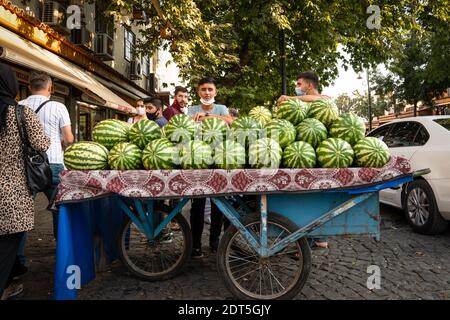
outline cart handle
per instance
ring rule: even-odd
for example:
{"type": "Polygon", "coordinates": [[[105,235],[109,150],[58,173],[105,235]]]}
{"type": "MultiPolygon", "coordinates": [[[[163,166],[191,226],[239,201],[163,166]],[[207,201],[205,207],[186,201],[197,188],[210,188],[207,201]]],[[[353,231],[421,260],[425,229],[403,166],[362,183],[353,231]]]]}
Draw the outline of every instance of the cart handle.
{"type": "Polygon", "coordinates": [[[414,174],[412,175],[414,178],[422,176],[430,173],[432,171],[428,168],[424,169],[418,170],[412,173],[414,174]]]}

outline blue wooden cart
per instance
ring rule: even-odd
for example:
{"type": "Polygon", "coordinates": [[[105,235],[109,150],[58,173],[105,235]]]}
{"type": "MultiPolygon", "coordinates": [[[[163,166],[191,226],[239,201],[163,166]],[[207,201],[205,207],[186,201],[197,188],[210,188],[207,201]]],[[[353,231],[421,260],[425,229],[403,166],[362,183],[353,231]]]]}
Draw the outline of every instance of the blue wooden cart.
{"type": "MultiPolygon", "coordinates": [[[[306,237],[313,238],[343,235],[367,235],[380,239],[379,191],[386,188],[393,188],[412,181],[415,176],[426,174],[429,170],[422,171],[395,177],[389,180],[360,187],[293,193],[289,192],[217,196],[210,197],[231,224],[222,237],[219,245],[217,261],[219,273],[226,285],[236,298],[247,299],[287,299],[297,296],[307,280],[311,265],[311,253],[306,237]]],[[[180,212],[191,198],[176,199],[175,205],[169,207],[159,199],[142,200],[123,197],[115,195],[113,207],[125,213],[126,218],[121,225],[117,243],[119,257],[131,273],[146,280],[159,281],[173,277],[182,271],[191,254],[192,238],[189,224],[180,212]]],[[[55,282],[56,299],[76,298],[76,293],[66,288],[71,274],[67,274],[68,265],[82,261],[81,255],[86,254],[83,250],[75,250],[75,244],[70,245],[63,237],[82,243],[84,241],[74,222],[68,221],[71,213],[80,220],[80,208],[73,204],[67,203],[60,206],[60,221],[55,282]]],[[[93,278],[92,271],[83,272],[83,284],[93,278]]],[[[92,270],[91,262],[81,268],[92,270]]]]}

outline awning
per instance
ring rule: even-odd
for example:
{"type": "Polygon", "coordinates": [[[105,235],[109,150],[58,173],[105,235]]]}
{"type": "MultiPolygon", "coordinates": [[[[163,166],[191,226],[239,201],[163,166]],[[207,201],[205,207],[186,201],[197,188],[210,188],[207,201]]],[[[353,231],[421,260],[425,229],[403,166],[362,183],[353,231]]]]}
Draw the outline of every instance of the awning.
{"type": "Polygon", "coordinates": [[[94,78],[93,74],[89,72],[45,49],[0,26],[0,45],[3,49],[2,57],[6,60],[35,70],[43,71],[54,77],[71,84],[101,102],[104,106],[124,112],[136,113],[136,109],[94,78]]]}

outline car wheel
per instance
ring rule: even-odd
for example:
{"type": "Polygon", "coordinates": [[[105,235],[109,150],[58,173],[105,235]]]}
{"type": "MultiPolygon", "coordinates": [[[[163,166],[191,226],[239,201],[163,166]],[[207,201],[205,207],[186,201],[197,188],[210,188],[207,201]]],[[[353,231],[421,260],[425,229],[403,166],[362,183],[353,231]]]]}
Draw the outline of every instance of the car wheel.
{"type": "Polygon", "coordinates": [[[405,214],[407,220],[415,232],[428,235],[435,235],[443,232],[447,229],[448,222],[443,219],[439,212],[433,191],[428,183],[423,180],[417,180],[407,185],[406,194],[403,203],[403,207],[405,214]]]}

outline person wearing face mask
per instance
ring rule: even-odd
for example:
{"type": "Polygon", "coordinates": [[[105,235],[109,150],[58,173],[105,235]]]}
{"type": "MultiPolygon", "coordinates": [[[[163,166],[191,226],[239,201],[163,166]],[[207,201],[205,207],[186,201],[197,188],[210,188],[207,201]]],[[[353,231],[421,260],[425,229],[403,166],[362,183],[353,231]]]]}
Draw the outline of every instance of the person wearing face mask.
{"type": "MultiPolygon", "coordinates": [[[[195,121],[199,122],[212,117],[224,120],[229,124],[233,123],[233,119],[229,114],[228,108],[224,105],[216,104],[214,99],[217,95],[217,91],[214,78],[205,78],[200,80],[197,89],[201,104],[193,106],[188,109],[188,113],[195,121]]],[[[190,214],[191,229],[193,240],[192,258],[199,258],[203,257],[201,240],[203,231],[205,210],[206,198],[197,198],[192,200],[192,204],[190,214]]],[[[220,211],[214,203],[211,203],[211,219],[209,243],[211,254],[217,251],[221,230],[223,223],[223,217],[220,211]]]]}
{"type": "Polygon", "coordinates": [[[161,100],[155,97],[152,97],[144,99],[144,104],[146,112],[146,115],[147,119],[154,121],[158,124],[161,129],[164,126],[168,123],[167,119],[163,116],[163,105],[161,100]]]}
{"type": "Polygon", "coordinates": [[[289,96],[283,95],[278,98],[278,103],[291,99],[297,99],[301,100],[305,102],[311,102],[320,99],[331,99],[329,96],[323,95],[319,93],[318,88],[319,83],[319,79],[316,73],[312,71],[307,71],[299,74],[297,78],[297,84],[295,89],[296,93],[296,96],[289,96]]]}
{"type": "MultiPolygon", "coordinates": [[[[321,99],[331,99],[331,97],[324,95],[320,94],[318,90],[319,79],[316,73],[311,71],[307,71],[299,74],[297,78],[297,85],[295,89],[296,93],[296,97],[282,95],[278,100],[278,103],[280,103],[287,100],[296,98],[305,102],[312,102],[321,99]]],[[[325,239],[311,238],[309,242],[311,248],[315,248],[324,249],[328,248],[328,242],[325,241],[325,239]]]]}
{"type": "Polygon", "coordinates": [[[169,121],[174,116],[178,114],[184,114],[184,111],[187,106],[189,94],[188,95],[188,91],[185,87],[179,86],[178,85],[175,89],[174,101],[172,105],[167,108],[163,111],[163,116],[169,121]]]}
{"type": "Polygon", "coordinates": [[[133,117],[130,117],[127,122],[133,124],[145,119],[147,119],[144,105],[144,101],[143,99],[139,99],[136,103],[136,110],[137,114],[133,117]]]}
{"type": "Polygon", "coordinates": [[[197,88],[197,92],[200,98],[200,105],[191,106],[188,110],[188,115],[192,116],[194,120],[200,122],[208,118],[212,117],[224,120],[230,125],[233,121],[233,117],[230,116],[228,108],[224,105],[218,104],[215,103],[215,98],[217,95],[217,91],[214,79],[207,77],[200,80],[197,88]]]}

